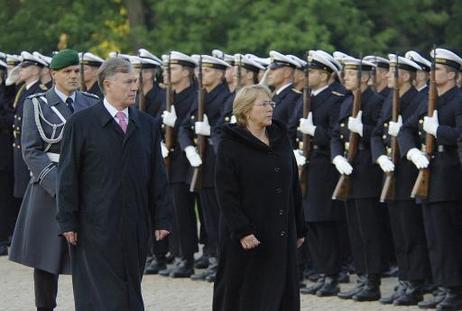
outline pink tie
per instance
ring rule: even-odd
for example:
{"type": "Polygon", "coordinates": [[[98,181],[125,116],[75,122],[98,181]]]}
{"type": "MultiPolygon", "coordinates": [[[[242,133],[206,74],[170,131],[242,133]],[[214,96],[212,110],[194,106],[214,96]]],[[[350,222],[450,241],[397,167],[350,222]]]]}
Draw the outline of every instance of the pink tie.
{"type": "Polygon", "coordinates": [[[126,115],[121,111],[120,111],[116,113],[116,116],[119,121],[119,125],[125,134],[127,129],[127,124],[126,115]]]}

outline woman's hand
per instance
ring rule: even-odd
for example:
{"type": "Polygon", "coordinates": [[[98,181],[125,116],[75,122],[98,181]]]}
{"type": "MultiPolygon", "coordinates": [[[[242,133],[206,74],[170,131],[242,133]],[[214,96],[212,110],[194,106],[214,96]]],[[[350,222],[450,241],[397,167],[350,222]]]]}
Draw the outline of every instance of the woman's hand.
{"type": "Polygon", "coordinates": [[[305,238],[300,238],[298,239],[297,240],[297,245],[296,243],[297,247],[297,248],[301,247],[305,240],[305,238]]]}
{"type": "Polygon", "coordinates": [[[248,250],[258,247],[261,243],[253,234],[251,234],[244,237],[240,240],[241,246],[242,244],[243,249],[248,250]]]}

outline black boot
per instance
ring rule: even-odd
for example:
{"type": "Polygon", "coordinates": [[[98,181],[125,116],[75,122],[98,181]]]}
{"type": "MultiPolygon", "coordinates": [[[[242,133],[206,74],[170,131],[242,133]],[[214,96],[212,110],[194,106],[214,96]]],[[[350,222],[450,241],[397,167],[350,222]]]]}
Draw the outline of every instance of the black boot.
{"type": "Polygon", "coordinates": [[[156,274],[160,273],[158,272],[167,268],[166,263],[163,257],[156,258],[154,255],[153,258],[149,264],[145,268],[144,274],[156,274]]]}
{"type": "Polygon", "coordinates": [[[436,309],[439,311],[451,311],[462,310],[462,288],[458,287],[459,288],[447,288],[446,293],[446,295],[442,302],[438,304],[436,309]]]}
{"type": "Polygon", "coordinates": [[[0,256],[7,256],[8,254],[8,247],[5,245],[0,245],[0,256]]]}
{"type": "Polygon", "coordinates": [[[380,276],[377,274],[368,274],[367,277],[366,285],[364,286],[362,290],[352,297],[352,299],[359,302],[368,301],[374,301],[379,300],[381,295],[380,290],[380,276]]]}
{"type": "Polygon", "coordinates": [[[362,276],[358,276],[357,285],[352,289],[347,291],[341,292],[338,293],[337,296],[338,297],[342,299],[351,299],[357,294],[364,288],[366,284],[366,280],[364,276],[360,275],[362,276]]]}
{"type": "Polygon", "coordinates": [[[189,278],[193,273],[194,275],[194,260],[191,258],[187,259],[185,259],[180,262],[170,273],[170,277],[175,278],[189,278]]]}
{"type": "Polygon", "coordinates": [[[340,283],[348,283],[350,282],[350,278],[348,272],[346,271],[340,271],[337,276],[337,282],[340,283]]]}
{"type": "Polygon", "coordinates": [[[336,296],[339,293],[340,289],[338,285],[338,283],[336,275],[332,275],[334,276],[327,276],[325,277],[323,286],[316,292],[316,295],[320,297],[336,296]]]}
{"type": "Polygon", "coordinates": [[[416,305],[421,301],[423,300],[423,282],[421,281],[408,281],[407,284],[407,288],[403,294],[393,301],[394,306],[409,306],[416,305]]]}
{"type": "Polygon", "coordinates": [[[200,269],[206,269],[208,267],[209,263],[209,256],[207,254],[203,254],[201,257],[195,260],[195,268],[200,269]]]}
{"type": "Polygon", "coordinates": [[[206,270],[199,273],[194,274],[189,277],[193,280],[205,280],[210,276],[215,276],[218,265],[218,261],[216,257],[209,257],[209,264],[207,269],[206,270]]]}
{"type": "Polygon", "coordinates": [[[37,308],[37,311],[53,311],[53,308],[37,308]]]}
{"type": "Polygon", "coordinates": [[[432,297],[428,300],[425,300],[418,303],[418,307],[422,309],[434,309],[440,303],[445,299],[447,293],[445,288],[439,287],[432,293],[432,297]]]}
{"type": "Polygon", "coordinates": [[[399,283],[398,285],[394,287],[394,289],[393,293],[389,296],[381,298],[380,301],[383,304],[391,304],[399,297],[404,294],[407,288],[408,284],[404,281],[399,281],[399,283]]]}
{"type": "Polygon", "coordinates": [[[324,278],[320,278],[317,282],[310,286],[300,289],[300,293],[303,294],[308,294],[315,295],[319,289],[321,289],[324,284],[324,278]]]}

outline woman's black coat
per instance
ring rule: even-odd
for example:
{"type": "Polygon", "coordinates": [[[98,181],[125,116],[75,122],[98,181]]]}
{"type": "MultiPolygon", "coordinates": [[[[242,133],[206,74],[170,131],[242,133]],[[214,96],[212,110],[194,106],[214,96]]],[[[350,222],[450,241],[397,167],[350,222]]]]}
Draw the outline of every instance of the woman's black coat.
{"type": "Polygon", "coordinates": [[[297,168],[285,127],[282,123],[273,120],[273,124],[267,128],[270,146],[264,144],[245,129],[236,124],[230,124],[223,127],[222,140],[218,150],[216,166],[216,186],[220,209],[220,261],[214,291],[213,310],[217,311],[221,310],[238,311],[242,310],[263,311],[300,310],[296,241],[298,237],[303,237],[305,230],[297,168]],[[245,250],[241,247],[240,238],[253,233],[262,244],[252,250],[245,250]]]}

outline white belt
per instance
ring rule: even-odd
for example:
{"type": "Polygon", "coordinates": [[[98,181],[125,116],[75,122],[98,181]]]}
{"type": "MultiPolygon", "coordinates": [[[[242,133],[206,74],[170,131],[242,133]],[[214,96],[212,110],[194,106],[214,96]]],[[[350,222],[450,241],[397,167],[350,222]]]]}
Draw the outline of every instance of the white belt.
{"type": "Polygon", "coordinates": [[[48,152],[49,153],[46,153],[50,161],[57,163],[59,163],[60,158],[60,154],[48,152]]]}

